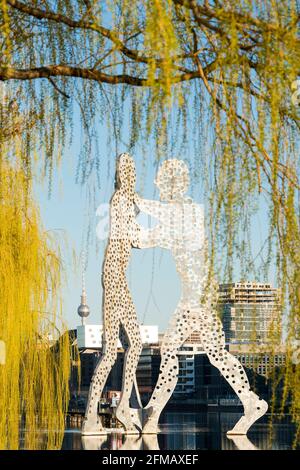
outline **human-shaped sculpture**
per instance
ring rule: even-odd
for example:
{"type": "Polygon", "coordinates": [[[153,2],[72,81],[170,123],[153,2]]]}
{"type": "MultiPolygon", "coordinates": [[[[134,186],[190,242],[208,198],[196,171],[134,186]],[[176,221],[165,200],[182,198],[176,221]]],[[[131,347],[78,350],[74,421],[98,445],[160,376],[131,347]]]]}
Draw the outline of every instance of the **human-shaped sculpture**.
{"type": "Polygon", "coordinates": [[[104,325],[103,346],[103,352],[99,362],[96,367],[91,381],[85,417],[82,429],[82,435],[94,435],[107,433],[98,416],[98,403],[109,374],[117,358],[117,350],[120,331],[125,332],[127,347],[125,355],[121,398],[116,410],[116,417],[123,425],[128,434],[139,434],[130,414],[129,402],[135,380],[135,373],[142,347],[141,335],[133,302],[127,284],[126,271],[130,257],[132,246],[137,244],[137,236],[140,229],[135,220],[134,201],[135,184],[136,178],[134,160],[127,154],[121,154],[117,163],[117,188],[111,200],[110,209],[110,233],[103,268],[103,321],[104,325]]]}
{"type": "Polygon", "coordinates": [[[144,422],[143,433],[157,433],[160,414],[171,396],[177,383],[178,369],[178,361],[177,352],[194,330],[200,333],[202,346],[210,361],[221,373],[239,397],[244,407],[244,414],[232,430],[227,433],[234,434],[246,434],[249,427],[267,411],[268,405],[251,390],[245,371],[239,361],[225,349],[225,339],[221,323],[214,303],[217,290],[213,281],[209,278],[205,252],[205,245],[204,216],[201,206],[195,203],[185,195],[189,185],[189,174],[187,166],[183,161],[172,159],[164,161],[158,171],[156,184],[159,189],[161,202],[144,200],[136,196],[135,201],[139,209],[157,219],[159,223],[152,229],[142,229],[140,233],[139,248],[159,247],[171,250],[181,282],[181,298],[162,341],[161,352],[161,361],[159,377],[151,398],[144,411],[145,418],[144,422]]]}

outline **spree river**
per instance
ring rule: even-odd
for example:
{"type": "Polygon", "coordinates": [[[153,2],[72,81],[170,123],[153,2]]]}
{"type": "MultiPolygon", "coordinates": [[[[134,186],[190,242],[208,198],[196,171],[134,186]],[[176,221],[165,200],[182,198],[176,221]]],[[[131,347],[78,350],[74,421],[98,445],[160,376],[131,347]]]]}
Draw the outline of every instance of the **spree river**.
{"type": "Polygon", "coordinates": [[[106,436],[81,437],[80,429],[74,428],[66,429],[63,442],[62,449],[75,450],[167,450],[288,450],[293,448],[293,442],[295,434],[295,428],[287,415],[282,419],[273,418],[273,423],[270,427],[270,418],[266,416],[253,426],[247,436],[235,436],[227,437],[226,431],[232,428],[242,414],[240,413],[222,411],[200,412],[172,412],[163,413],[160,423],[160,431],[157,435],[127,436],[120,433],[113,433],[106,436]]]}

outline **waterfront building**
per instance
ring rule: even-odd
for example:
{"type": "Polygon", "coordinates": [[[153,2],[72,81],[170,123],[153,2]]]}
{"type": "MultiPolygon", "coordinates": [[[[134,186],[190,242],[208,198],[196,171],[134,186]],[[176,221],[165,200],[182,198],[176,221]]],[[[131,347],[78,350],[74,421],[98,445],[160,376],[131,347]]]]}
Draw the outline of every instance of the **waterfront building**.
{"type": "Polygon", "coordinates": [[[186,341],[180,348],[178,352],[179,368],[178,377],[178,381],[176,387],[174,391],[174,397],[178,398],[182,397],[188,397],[194,394],[196,390],[195,372],[196,370],[196,356],[200,354],[205,354],[201,345],[200,336],[199,332],[193,332],[186,341]]]}
{"type": "Polygon", "coordinates": [[[274,369],[279,368],[284,366],[286,361],[286,354],[283,346],[280,344],[276,350],[272,350],[268,345],[256,345],[256,346],[245,344],[238,344],[229,344],[228,347],[229,351],[236,356],[244,367],[249,368],[253,370],[258,374],[262,376],[267,377],[271,375],[274,369]]]}
{"type": "Polygon", "coordinates": [[[236,343],[253,344],[263,344],[270,343],[272,334],[280,338],[280,293],[279,289],[273,288],[270,284],[254,282],[243,281],[241,282],[226,284],[220,284],[219,289],[219,309],[223,324],[225,334],[226,342],[232,344],[236,343]]]}
{"type": "MultiPolygon", "coordinates": [[[[85,324],[77,326],[77,335],[78,347],[80,350],[85,349],[102,349],[103,325],[89,324],[85,324]]],[[[143,345],[158,344],[158,326],[154,325],[140,325],[140,329],[142,340],[143,345]]],[[[118,348],[123,348],[121,343],[119,340],[118,344],[118,348]]]]}
{"type": "Polygon", "coordinates": [[[252,370],[258,375],[266,377],[276,368],[284,366],[285,362],[285,352],[281,340],[280,290],[272,287],[270,284],[254,282],[243,281],[238,283],[224,284],[219,285],[219,309],[223,324],[227,346],[228,350],[238,358],[243,366],[252,370]]]}
{"type": "MultiPolygon", "coordinates": [[[[200,354],[195,357],[195,392],[193,396],[194,399],[197,404],[210,407],[220,406],[227,407],[232,407],[241,406],[241,402],[230,386],[221,374],[218,369],[211,365],[206,354],[200,354]]],[[[246,365],[245,368],[247,376],[251,385],[261,397],[268,400],[271,394],[271,382],[263,376],[259,374],[253,369],[246,365]]]]}
{"type": "Polygon", "coordinates": [[[160,353],[160,347],[158,343],[150,345],[144,345],[141,353],[140,358],[138,365],[136,374],[140,395],[143,403],[146,404],[151,396],[153,390],[156,384],[158,378],[161,358],[160,353]]]}

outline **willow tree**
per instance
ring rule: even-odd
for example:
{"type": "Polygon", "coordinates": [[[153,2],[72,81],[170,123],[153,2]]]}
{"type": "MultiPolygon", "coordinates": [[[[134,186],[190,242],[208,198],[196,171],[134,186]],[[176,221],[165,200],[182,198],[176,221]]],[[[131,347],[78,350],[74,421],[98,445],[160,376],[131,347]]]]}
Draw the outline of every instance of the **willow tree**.
{"type": "MultiPolygon", "coordinates": [[[[0,367],[0,449],[9,449],[27,448],[34,449],[47,449],[60,448],[62,440],[69,394],[70,354],[69,335],[61,335],[64,326],[60,312],[59,290],[61,282],[61,262],[58,248],[48,233],[43,230],[38,209],[32,198],[31,189],[31,179],[23,150],[26,140],[23,118],[16,101],[3,93],[1,97],[0,108],[1,127],[0,136],[0,287],[2,302],[0,318],[0,338],[2,342],[4,355],[0,367]]],[[[36,121],[30,121],[33,128],[36,121]]]]}
{"type": "MultiPolygon", "coordinates": [[[[299,412],[300,366],[292,363],[292,351],[296,332],[299,327],[300,299],[299,160],[299,110],[296,90],[300,64],[299,5],[295,0],[203,0],[102,1],[88,0],[1,0],[1,49],[0,78],[12,88],[21,89],[28,101],[20,103],[39,116],[38,137],[43,144],[45,167],[50,176],[58,156],[56,143],[60,142],[59,152],[65,143],[68,126],[72,124],[72,104],[78,102],[81,110],[82,126],[86,136],[79,162],[82,182],[99,167],[97,157],[92,158],[91,148],[95,127],[101,122],[108,126],[115,141],[120,139],[126,108],[130,110],[130,137],[129,150],[151,138],[156,142],[157,158],[162,158],[174,149],[174,135],[177,151],[194,148],[193,168],[194,184],[205,177],[205,189],[209,199],[209,231],[212,268],[216,268],[220,258],[224,261],[222,279],[232,280],[234,264],[239,261],[241,275],[245,277],[254,272],[255,264],[251,250],[251,216],[262,200],[268,212],[269,233],[263,251],[266,255],[263,263],[265,276],[272,260],[276,266],[278,281],[282,294],[282,311],[287,313],[287,362],[283,402],[292,393],[292,415],[300,423],[299,412]]],[[[30,168],[31,155],[28,149],[27,162],[30,168]]],[[[31,133],[26,133],[30,150],[31,133]]]]}

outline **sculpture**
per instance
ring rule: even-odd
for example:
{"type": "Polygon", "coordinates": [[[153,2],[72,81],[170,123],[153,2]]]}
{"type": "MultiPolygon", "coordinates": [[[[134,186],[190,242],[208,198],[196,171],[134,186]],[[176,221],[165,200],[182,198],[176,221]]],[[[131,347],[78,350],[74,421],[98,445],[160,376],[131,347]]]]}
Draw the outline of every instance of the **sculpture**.
{"type": "Polygon", "coordinates": [[[127,285],[126,270],[130,257],[131,247],[137,244],[137,239],[139,228],[135,221],[134,204],[135,181],[136,179],[134,162],[128,154],[121,154],[117,163],[117,188],[111,200],[110,213],[110,234],[105,256],[103,271],[103,314],[104,328],[103,353],[96,367],[91,381],[85,417],[82,429],[82,435],[89,435],[106,434],[106,430],[102,425],[97,409],[98,403],[109,374],[117,358],[117,351],[120,329],[122,329],[123,340],[126,344],[121,398],[116,410],[116,417],[123,425],[128,434],[140,434],[133,422],[130,414],[129,401],[135,379],[135,373],[142,347],[141,335],[133,302],[127,285]]]}
{"type": "Polygon", "coordinates": [[[229,353],[225,348],[225,338],[221,322],[215,307],[217,290],[212,279],[209,279],[205,253],[204,218],[201,207],[185,196],[189,183],[189,170],[183,161],[174,159],[164,161],[158,172],[156,183],[159,189],[161,202],[144,200],[135,195],[135,202],[140,210],[159,220],[159,224],[150,230],[140,229],[139,234],[138,248],[160,247],[171,250],[181,282],[182,290],[180,301],[172,317],[168,328],[164,336],[161,347],[161,364],[158,380],[149,402],[144,411],[145,418],[142,433],[157,433],[160,414],[171,396],[177,383],[178,367],[177,352],[194,330],[200,333],[202,346],[210,361],[221,373],[239,397],[244,407],[244,415],[228,434],[246,434],[250,426],[258,419],[266,413],[268,406],[264,400],[260,400],[256,394],[251,390],[245,371],[237,358],[229,353]]]}

